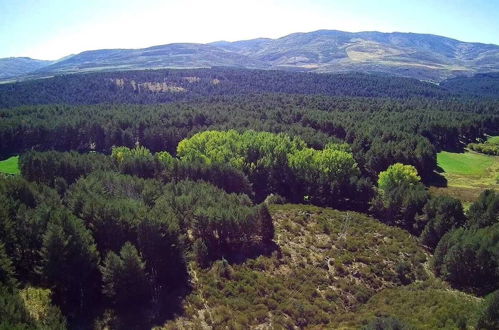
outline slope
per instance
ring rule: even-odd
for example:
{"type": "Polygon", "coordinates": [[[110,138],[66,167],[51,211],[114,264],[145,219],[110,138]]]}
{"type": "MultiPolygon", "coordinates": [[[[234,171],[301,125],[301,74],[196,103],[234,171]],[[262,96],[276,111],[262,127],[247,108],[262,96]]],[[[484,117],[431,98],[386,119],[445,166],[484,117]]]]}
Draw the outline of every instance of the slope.
{"type": "Polygon", "coordinates": [[[222,260],[203,270],[194,264],[190,265],[193,290],[184,303],[185,312],[183,316],[169,322],[165,328],[200,328],[204,326],[239,328],[271,326],[277,328],[309,327],[330,328],[338,325],[344,313],[358,309],[377,293],[387,288],[393,288],[413,282],[425,280],[428,276],[424,266],[428,256],[413,237],[401,229],[387,226],[376,220],[355,212],[344,212],[304,205],[272,205],[271,210],[276,231],[275,240],[278,247],[271,255],[247,260],[243,263],[230,265],[222,260]]]}
{"type": "Polygon", "coordinates": [[[188,68],[199,67],[232,66],[248,68],[271,69],[323,72],[343,72],[352,71],[372,73],[383,73],[437,82],[454,77],[479,73],[499,71],[499,46],[490,44],[470,43],[434,35],[406,33],[359,32],[355,33],[332,30],[321,30],[307,33],[295,33],[276,39],[259,38],[250,40],[231,42],[220,41],[208,44],[183,43],[162,45],[141,49],[108,49],[88,51],[62,59],[53,64],[46,63],[30,69],[26,66],[21,70],[0,69],[0,79],[13,75],[18,78],[33,78],[75,72],[170,68],[188,68]]]}

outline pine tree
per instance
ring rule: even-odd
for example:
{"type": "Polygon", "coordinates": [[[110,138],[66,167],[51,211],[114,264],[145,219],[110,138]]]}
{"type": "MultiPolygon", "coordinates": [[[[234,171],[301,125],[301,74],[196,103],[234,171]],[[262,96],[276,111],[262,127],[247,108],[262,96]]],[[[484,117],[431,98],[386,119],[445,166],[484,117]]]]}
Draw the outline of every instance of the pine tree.
{"type": "Polygon", "coordinates": [[[95,244],[89,230],[85,228],[83,222],[65,210],[60,209],[52,211],[51,220],[43,237],[43,245],[41,251],[41,266],[39,271],[46,283],[54,288],[54,297],[56,302],[70,313],[80,313],[85,311],[95,292],[98,273],[97,268],[99,257],[95,244]]]}
{"type": "Polygon", "coordinates": [[[146,265],[136,248],[130,242],[126,242],[121,249],[119,255],[113,252],[108,253],[101,268],[103,283],[102,293],[109,298],[115,309],[121,314],[123,314],[129,311],[139,312],[147,307],[151,297],[149,280],[145,269],[146,265]]]}

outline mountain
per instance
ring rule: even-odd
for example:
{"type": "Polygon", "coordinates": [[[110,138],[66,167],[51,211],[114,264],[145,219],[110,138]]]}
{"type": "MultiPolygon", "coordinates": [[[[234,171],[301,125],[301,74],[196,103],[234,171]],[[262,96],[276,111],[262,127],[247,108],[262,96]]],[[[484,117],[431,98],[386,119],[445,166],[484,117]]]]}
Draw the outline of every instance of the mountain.
{"type": "MultiPolygon", "coordinates": [[[[383,73],[438,82],[454,77],[469,76],[478,73],[499,71],[499,46],[490,44],[470,43],[434,35],[409,33],[399,33],[363,32],[354,33],[332,30],[320,30],[307,33],[295,33],[276,39],[263,38],[233,42],[221,41],[208,44],[181,43],[164,45],[141,49],[114,49],[87,51],[52,63],[46,63],[30,70],[20,71],[15,77],[34,77],[88,71],[170,68],[199,68],[219,66],[322,72],[344,72],[353,71],[371,73],[383,73]]],[[[0,78],[8,76],[2,68],[0,78]]]]}
{"type": "Polygon", "coordinates": [[[54,64],[38,69],[37,73],[69,73],[85,71],[96,71],[112,69],[137,69],[160,68],[193,68],[219,66],[229,66],[249,68],[267,68],[268,65],[260,61],[238,53],[227,51],[211,45],[188,43],[178,43],[151,47],[143,49],[113,49],[86,51],[54,64]]]}
{"type": "Polygon", "coordinates": [[[12,57],[8,58],[4,58],[0,59],[0,79],[4,79],[22,76],[36,70],[51,64],[54,61],[48,61],[33,59],[26,57],[12,57]]]}
{"type": "Polygon", "coordinates": [[[426,80],[440,81],[447,78],[481,72],[499,71],[499,46],[476,43],[468,43],[444,37],[424,34],[367,32],[352,33],[332,30],[320,30],[315,32],[305,33],[296,33],[277,39],[259,39],[229,43],[215,43],[218,47],[241,54],[251,54],[251,57],[270,64],[273,68],[284,69],[299,69],[320,72],[338,72],[347,71],[380,72],[426,80]]]}

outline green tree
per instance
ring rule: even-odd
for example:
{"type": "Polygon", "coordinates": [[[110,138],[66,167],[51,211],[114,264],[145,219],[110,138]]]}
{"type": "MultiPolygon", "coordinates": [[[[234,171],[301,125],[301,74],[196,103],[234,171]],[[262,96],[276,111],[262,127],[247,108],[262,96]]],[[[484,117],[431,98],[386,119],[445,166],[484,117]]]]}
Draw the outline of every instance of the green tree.
{"type": "Polygon", "coordinates": [[[378,194],[371,202],[371,211],[375,213],[381,221],[399,226],[410,231],[414,234],[419,235],[423,229],[423,224],[419,220],[419,216],[428,199],[428,194],[424,186],[419,182],[420,178],[415,167],[398,163],[390,166],[387,170],[380,173],[378,181],[378,194]]]}
{"type": "Polygon", "coordinates": [[[499,223],[492,226],[478,229],[473,229],[459,228],[444,235],[438,244],[434,254],[433,264],[436,274],[448,281],[456,287],[475,292],[479,294],[486,294],[499,288],[499,223]]]}
{"type": "Polygon", "coordinates": [[[0,329],[14,329],[18,330],[30,329],[39,330],[54,329],[63,330],[67,328],[65,318],[58,307],[53,305],[50,297],[51,293],[49,289],[44,289],[31,287],[27,287],[19,291],[0,284],[0,329]]]}
{"type": "Polygon", "coordinates": [[[434,249],[443,235],[449,231],[464,225],[466,221],[461,202],[459,200],[446,196],[437,196],[437,197],[430,199],[426,204],[423,209],[424,222],[427,222],[421,236],[422,243],[431,248],[434,249]]]}
{"type": "Polygon", "coordinates": [[[90,232],[84,225],[82,221],[64,209],[54,209],[51,215],[51,219],[43,236],[43,244],[41,250],[41,265],[39,272],[46,283],[54,288],[56,302],[71,314],[86,312],[90,308],[90,304],[96,293],[96,284],[98,280],[98,267],[99,255],[90,232]]]}
{"type": "Polygon", "coordinates": [[[385,193],[394,188],[403,185],[414,185],[420,182],[421,178],[419,176],[415,167],[411,165],[406,165],[399,163],[389,166],[387,170],[379,173],[378,182],[378,188],[385,192],[385,193]]]}
{"type": "Polygon", "coordinates": [[[139,253],[133,244],[126,242],[121,249],[119,255],[109,251],[101,268],[103,284],[102,293],[109,298],[114,308],[121,314],[129,312],[140,313],[146,309],[150,301],[150,286],[146,271],[146,265],[139,253]]]}
{"type": "Polygon", "coordinates": [[[4,244],[0,240],[0,284],[10,288],[15,288],[17,285],[17,281],[15,278],[15,274],[14,267],[11,260],[7,254],[5,250],[4,244]]]}
{"type": "Polygon", "coordinates": [[[487,296],[484,303],[484,307],[479,316],[476,328],[480,330],[492,330],[499,329],[499,290],[497,290],[487,296]]]}
{"type": "Polygon", "coordinates": [[[469,220],[467,226],[475,228],[481,228],[489,226],[499,222],[499,194],[492,190],[486,190],[481,193],[479,197],[470,207],[468,212],[468,216],[469,220]]]}
{"type": "Polygon", "coordinates": [[[409,330],[414,328],[396,318],[387,316],[389,317],[378,317],[370,321],[367,325],[362,328],[362,330],[409,330]]]}
{"type": "Polygon", "coordinates": [[[154,301],[154,305],[163,310],[169,307],[168,301],[164,301],[165,295],[175,289],[179,289],[186,286],[188,276],[184,257],[184,253],[179,224],[176,216],[172,210],[161,208],[154,208],[147,217],[138,225],[138,246],[146,263],[146,268],[152,287],[152,297],[154,301]]]}

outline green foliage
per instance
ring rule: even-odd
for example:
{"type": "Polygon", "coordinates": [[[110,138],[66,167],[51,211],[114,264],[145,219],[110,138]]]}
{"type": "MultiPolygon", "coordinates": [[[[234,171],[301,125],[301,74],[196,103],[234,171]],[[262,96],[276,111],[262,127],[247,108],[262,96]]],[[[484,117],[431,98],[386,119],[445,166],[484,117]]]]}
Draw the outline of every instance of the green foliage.
{"type": "Polygon", "coordinates": [[[472,150],[478,152],[490,155],[494,155],[499,156],[499,136],[491,136],[493,137],[489,137],[485,143],[470,143],[467,147],[472,150]]]}
{"type": "Polygon", "coordinates": [[[499,290],[497,290],[487,296],[484,304],[483,309],[479,315],[478,321],[476,327],[477,329],[481,329],[490,330],[499,328],[499,290]]]}
{"type": "Polygon", "coordinates": [[[480,195],[477,201],[474,202],[470,207],[467,214],[469,218],[467,226],[475,228],[483,228],[495,224],[499,222],[499,195],[493,190],[484,190],[480,195]]]}
{"type": "Polygon", "coordinates": [[[241,263],[230,263],[224,260],[215,261],[210,268],[201,269],[193,265],[195,287],[186,299],[184,316],[168,324],[172,328],[185,324],[191,325],[203,320],[216,327],[250,328],[269,323],[276,328],[284,327],[337,328],[339,323],[336,319],[348,311],[358,309],[375,293],[385,288],[400,285],[395,266],[401,261],[407,264],[407,274],[411,281],[424,279],[424,272],[421,264],[425,259],[425,255],[414,239],[401,229],[384,225],[369,217],[353,212],[343,212],[310,206],[286,204],[269,206],[276,229],[276,243],[280,248],[270,255],[246,260],[241,263]],[[345,227],[345,216],[350,217],[345,227]]]}
{"type": "Polygon", "coordinates": [[[397,187],[408,185],[414,185],[418,183],[421,179],[419,176],[415,167],[410,165],[406,165],[399,163],[397,163],[392,165],[385,171],[379,173],[378,182],[378,187],[385,193],[397,187]]]}
{"type": "Polygon", "coordinates": [[[424,207],[423,211],[424,221],[426,224],[421,235],[421,242],[433,250],[445,233],[459,227],[463,226],[467,220],[463,212],[462,206],[459,200],[445,196],[437,196],[437,197],[430,199],[424,207]]]}
{"type": "Polygon", "coordinates": [[[470,149],[477,152],[489,155],[492,155],[499,156],[499,146],[498,144],[486,143],[471,143],[466,146],[470,149]]]}
{"type": "Polygon", "coordinates": [[[23,301],[26,310],[31,318],[39,328],[46,329],[66,329],[66,321],[58,307],[52,305],[51,296],[52,292],[48,289],[44,289],[31,287],[27,287],[18,292],[23,301]]]}
{"type": "Polygon", "coordinates": [[[249,252],[253,253],[265,247],[273,238],[273,226],[272,221],[264,205],[255,207],[246,195],[228,194],[213,186],[206,183],[185,181],[174,184],[165,185],[165,192],[156,202],[154,212],[164,213],[173,211],[180,221],[180,226],[184,231],[189,231],[193,242],[200,238],[207,247],[211,258],[217,258],[224,256],[229,259],[235,255],[244,255],[249,252]]]}
{"type": "Polygon", "coordinates": [[[104,155],[97,153],[80,154],[75,152],[67,152],[63,153],[54,151],[42,152],[29,151],[21,155],[20,160],[20,166],[22,175],[27,180],[46,184],[52,187],[71,184],[81,177],[86,175],[93,171],[100,170],[112,170],[114,167],[110,160],[104,155]]]}
{"type": "Polygon", "coordinates": [[[339,317],[340,324],[339,328],[358,328],[363,325],[368,329],[399,329],[398,327],[405,329],[466,329],[475,325],[481,305],[480,300],[472,296],[459,292],[450,290],[443,285],[427,285],[427,281],[404,287],[385,289],[373,296],[369,301],[354,312],[347,313],[339,317]]]}
{"type": "Polygon", "coordinates": [[[145,218],[148,208],[161,193],[160,183],[150,180],[145,180],[130,176],[104,172],[95,172],[87,177],[78,181],[68,193],[67,199],[68,205],[72,212],[85,221],[86,225],[91,228],[99,250],[104,253],[108,250],[119,251],[126,241],[136,242],[136,229],[139,223],[145,218]]]}
{"type": "Polygon", "coordinates": [[[286,164],[287,155],[304,148],[305,144],[300,138],[292,138],[285,134],[274,134],[267,132],[257,132],[249,130],[241,134],[234,130],[224,131],[207,131],[196,134],[190,138],[180,142],[177,148],[177,154],[183,161],[192,162],[198,162],[224,164],[229,164],[236,168],[243,170],[250,177],[260,170],[265,169],[269,170],[286,164]]]}
{"type": "Polygon", "coordinates": [[[31,183],[20,177],[6,177],[0,179],[0,236],[5,248],[5,252],[12,261],[14,265],[16,276],[21,282],[28,281],[33,283],[38,281],[38,276],[34,270],[35,266],[39,264],[40,260],[39,250],[42,244],[42,236],[50,219],[50,210],[54,207],[61,207],[59,197],[56,192],[42,185],[31,183]]]}
{"type": "Polygon", "coordinates": [[[420,178],[417,173],[417,170],[412,166],[398,163],[390,166],[387,170],[380,173],[378,181],[379,194],[371,201],[371,210],[384,222],[391,224],[397,225],[408,230],[414,234],[419,235],[423,229],[424,223],[421,223],[419,217],[425,204],[428,199],[428,194],[424,186],[419,182],[420,178]]]}
{"type": "Polygon", "coordinates": [[[153,156],[149,149],[139,146],[132,149],[124,146],[112,148],[111,156],[117,164],[117,166],[122,173],[145,178],[152,178],[157,176],[157,172],[161,170],[162,167],[166,167],[171,163],[172,159],[168,159],[166,151],[160,154],[157,157],[153,156]],[[161,160],[157,158],[161,156],[161,160]]]}
{"type": "MultiPolygon", "coordinates": [[[[184,258],[184,246],[178,219],[171,209],[153,208],[148,214],[146,218],[138,225],[137,232],[138,247],[147,263],[146,267],[152,287],[154,298],[158,304],[162,303],[169,304],[160,300],[169,291],[184,287],[187,281],[187,277],[186,266],[184,258]]],[[[159,304],[158,309],[164,309],[159,304]]]]}
{"type": "Polygon", "coordinates": [[[436,274],[440,276],[458,288],[474,291],[480,294],[485,294],[497,289],[499,284],[499,223],[488,227],[477,229],[468,229],[460,228],[450,232],[443,236],[437,246],[434,256],[433,264],[436,274]]]}
{"type": "Polygon", "coordinates": [[[9,257],[6,253],[4,244],[0,240],[0,285],[5,286],[9,288],[14,288],[18,285],[14,275],[14,269],[13,264],[9,257]]]}
{"type": "Polygon", "coordinates": [[[301,179],[309,183],[315,182],[320,183],[339,181],[343,178],[359,174],[358,168],[352,154],[341,150],[336,150],[329,148],[320,151],[308,148],[306,148],[288,155],[289,163],[291,168],[297,175],[301,179]]]}
{"type": "Polygon", "coordinates": [[[108,252],[101,268],[103,282],[103,286],[102,290],[105,296],[110,299],[115,309],[120,313],[136,312],[141,313],[146,309],[151,298],[150,286],[145,269],[145,263],[136,248],[131,243],[127,242],[122,246],[119,256],[113,252],[108,252]]]}
{"type": "Polygon", "coordinates": [[[43,237],[43,244],[41,250],[41,260],[40,273],[45,283],[54,287],[55,299],[58,304],[63,307],[66,312],[72,313],[76,311],[80,313],[88,309],[95,295],[99,256],[92,236],[89,230],[85,228],[84,223],[65,209],[54,209],[51,213],[49,222],[43,237]]]}
{"type": "MultiPolygon", "coordinates": [[[[372,202],[372,211],[384,222],[401,226],[418,235],[426,224],[422,240],[433,247],[444,234],[435,255],[436,272],[457,287],[488,293],[497,281],[496,195],[487,192],[470,210],[468,228],[459,228],[464,221],[459,203],[446,199],[430,200],[418,177],[429,178],[436,166],[436,150],[456,148],[498,130],[497,101],[423,98],[418,86],[379,88],[378,81],[400,81],[392,78],[361,77],[338,81],[328,76],[218,69],[210,70],[118,73],[119,78],[144,82],[171,80],[188,90],[183,94],[136,92],[115,87],[116,73],[53,78],[49,94],[44,81],[0,86],[3,104],[35,103],[85,103],[90,99],[107,104],[30,106],[0,111],[0,154],[5,157],[19,153],[23,177],[0,176],[0,281],[12,287],[34,284],[52,288],[55,301],[66,311],[71,327],[89,327],[94,315],[88,315],[88,325],[78,322],[94,310],[105,311],[98,324],[110,328],[148,327],[174,317],[180,327],[246,328],[267,326],[332,328],[342,325],[348,316],[358,328],[378,316],[390,316],[420,328],[455,328],[473,324],[476,299],[464,300],[462,295],[439,289],[385,291],[391,288],[427,278],[423,264],[427,257],[414,238],[401,229],[389,227],[361,215],[306,206],[254,205],[273,193],[291,202],[304,202],[344,209],[365,210],[373,195],[372,181],[380,171],[380,193],[372,202]],[[200,84],[187,83],[186,73],[200,75],[200,84]],[[391,302],[376,304],[376,293],[385,293],[391,302]],[[361,97],[330,97],[312,94],[337,95],[339,90],[361,97]],[[98,295],[102,275],[105,299],[98,295]],[[106,257],[98,273],[99,254],[106,257]],[[191,290],[182,310],[180,300],[191,290]],[[172,104],[150,104],[178,100],[186,101],[172,104]],[[210,84],[215,77],[221,84],[210,84]]],[[[20,293],[11,287],[0,293],[1,322],[5,328],[65,328],[57,312],[48,312],[49,291],[20,293]],[[39,327],[36,319],[54,319],[39,327]]],[[[482,175],[488,170],[475,152],[465,170],[482,175]]]]}
{"type": "Polygon", "coordinates": [[[411,329],[413,328],[396,318],[390,317],[377,317],[371,321],[365,326],[361,329],[366,330],[402,330],[411,329]]]}
{"type": "Polygon", "coordinates": [[[60,310],[52,304],[50,297],[51,293],[50,290],[31,287],[28,287],[20,291],[14,290],[0,284],[0,329],[8,329],[25,330],[66,329],[66,321],[60,310]]]}
{"type": "Polygon", "coordinates": [[[264,132],[245,131],[241,134],[233,130],[224,132],[220,131],[205,131],[180,142],[177,151],[183,162],[198,162],[210,164],[229,164],[243,171],[249,178],[255,191],[256,201],[263,201],[268,194],[275,193],[282,195],[291,200],[302,202],[305,196],[311,196],[311,202],[315,204],[349,208],[362,207],[370,197],[370,186],[368,182],[359,180],[360,171],[347,145],[330,144],[323,150],[317,150],[305,147],[305,142],[297,138],[292,139],[284,134],[275,134],[264,132]]]}
{"type": "Polygon", "coordinates": [[[252,186],[247,177],[242,171],[225,164],[207,164],[198,162],[193,163],[175,160],[173,169],[170,174],[166,174],[166,178],[161,177],[169,181],[177,181],[188,180],[195,181],[202,180],[214,185],[222,189],[228,193],[232,193],[245,194],[252,197],[254,196],[252,186]]]}

